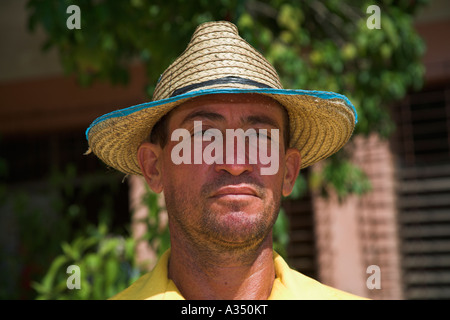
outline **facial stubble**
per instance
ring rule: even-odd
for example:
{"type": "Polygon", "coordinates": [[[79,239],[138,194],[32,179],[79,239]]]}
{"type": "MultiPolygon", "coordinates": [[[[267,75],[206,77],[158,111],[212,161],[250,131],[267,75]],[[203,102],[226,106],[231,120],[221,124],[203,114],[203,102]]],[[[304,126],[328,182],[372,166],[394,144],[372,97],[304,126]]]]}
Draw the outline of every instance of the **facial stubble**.
{"type": "Polygon", "coordinates": [[[224,175],[211,182],[204,184],[200,191],[200,201],[193,201],[185,188],[173,188],[176,190],[165,189],[166,206],[169,214],[169,223],[175,223],[189,242],[202,251],[228,252],[247,251],[255,250],[270,234],[279,212],[281,201],[281,190],[274,195],[270,190],[263,188],[262,184],[249,176],[234,177],[224,175]],[[253,188],[257,195],[253,201],[262,202],[262,211],[250,213],[245,211],[249,204],[245,201],[232,201],[225,203],[221,203],[221,212],[219,213],[212,209],[214,200],[209,195],[223,186],[238,185],[243,183],[253,188]],[[199,219],[191,219],[198,215],[197,211],[201,213],[199,219]]]}

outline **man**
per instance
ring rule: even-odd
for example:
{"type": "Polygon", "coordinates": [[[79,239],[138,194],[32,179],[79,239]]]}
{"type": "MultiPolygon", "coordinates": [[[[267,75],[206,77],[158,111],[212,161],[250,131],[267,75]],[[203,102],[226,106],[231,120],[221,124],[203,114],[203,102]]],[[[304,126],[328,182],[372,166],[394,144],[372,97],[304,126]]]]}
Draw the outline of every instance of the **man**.
{"type": "Polygon", "coordinates": [[[113,298],[120,299],[352,299],[359,297],[325,286],[289,268],[285,261],[272,249],[272,229],[279,211],[282,196],[289,196],[300,170],[338,151],[350,138],[356,122],[356,111],[345,96],[328,92],[283,89],[275,70],[265,58],[239,36],[236,26],[224,21],[201,24],[195,31],[186,49],[160,77],[151,102],[113,112],[96,119],[86,132],[91,150],[107,164],[127,174],[142,174],[153,192],[164,193],[171,237],[171,249],[163,255],[153,271],[143,276],[128,288],[113,298]]]}

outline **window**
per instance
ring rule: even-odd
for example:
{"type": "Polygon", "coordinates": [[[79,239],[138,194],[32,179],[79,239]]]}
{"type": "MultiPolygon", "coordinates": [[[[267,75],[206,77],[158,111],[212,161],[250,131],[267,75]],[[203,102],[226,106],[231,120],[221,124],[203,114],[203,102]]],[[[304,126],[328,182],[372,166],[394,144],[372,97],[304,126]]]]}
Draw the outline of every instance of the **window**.
{"type": "Polygon", "coordinates": [[[398,179],[397,196],[400,237],[404,295],[406,299],[450,299],[450,83],[436,87],[428,88],[418,93],[412,93],[399,105],[394,108],[394,116],[397,126],[397,130],[393,143],[393,149],[397,156],[397,173],[398,179]]]}

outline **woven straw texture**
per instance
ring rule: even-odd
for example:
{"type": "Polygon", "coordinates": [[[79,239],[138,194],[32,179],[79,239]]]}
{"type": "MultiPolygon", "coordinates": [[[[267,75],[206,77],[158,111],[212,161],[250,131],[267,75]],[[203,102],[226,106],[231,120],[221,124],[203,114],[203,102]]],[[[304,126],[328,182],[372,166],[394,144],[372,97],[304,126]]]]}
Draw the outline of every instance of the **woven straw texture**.
{"type": "Polygon", "coordinates": [[[152,102],[115,111],[96,119],[86,132],[90,148],[98,157],[108,165],[127,174],[141,174],[137,159],[137,149],[142,142],[147,139],[155,123],[165,114],[188,99],[205,94],[224,93],[253,93],[266,95],[276,100],[288,110],[290,126],[290,146],[299,149],[302,155],[302,168],[326,158],[339,150],[350,138],[356,122],[356,114],[352,105],[344,96],[327,92],[296,90],[283,90],[277,72],[264,57],[239,36],[236,26],[228,22],[209,22],[199,26],[194,33],[186,49],[166,70],[161,76],[154,91],[152,102]],[[218,79],[223,79],[227,77],[250,80],[250,82],[238,83],[213,83],[218,79]],[[190,86],[195,88],[173,97],[175,91],[190,86]],[[206,81],[210,81],[205,85],[194,87],[206,81]],[[259,83],[261,87],[255,87],[254,82],[259,83]]]}
{"type": "MultiPolygon", "coordinates": [[[[235,76],[242,77],[262,83],[272,88],[282,88],[276,71],[266,59],[243,39],[238,35],[238,31],[235,25],[225,22],[213,22],[200,25],[193,35],[191,40],[186,49],[178,59],[168,67],[161,77],[155,89],[153,96],[153,101],[164,99],[169,97],[175,89],[192,84],[214,79],[230,76],[235,76]]],[[[239,88],[245,88],[243,85],[239,88]]]]}

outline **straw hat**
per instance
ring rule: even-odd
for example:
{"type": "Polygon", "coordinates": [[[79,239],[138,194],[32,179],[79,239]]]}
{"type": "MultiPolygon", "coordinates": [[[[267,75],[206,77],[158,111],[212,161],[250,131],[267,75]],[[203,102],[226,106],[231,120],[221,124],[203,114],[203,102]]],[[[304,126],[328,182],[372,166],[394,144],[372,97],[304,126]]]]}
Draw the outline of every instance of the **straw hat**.
{"type": "Polygon", "coordinates": [[[283,89],[276,71],[264,57],[238,35],[237,27],[232,23],[221,21],[204,23],[197,27],[186,49],[167,69],[161,76],[156,86],[152,101],[112,112],[97,118],[86,131],[86,137],[91,151],[109,166],[125,173],[141,175],[137,157],[137,151],[140,144],[148,138],[152,128],[161,117],[187,100],[204,95],[223,93],[254,93],[268,96],[278,101],[288,111],[290,126],[290,147],[299,149],[302,156],[302,169],[337,152],[350,138],[356,122],[356,112],[352,104],[345,96],[330,92],[302,90],[287,90],[283,89]]]}

